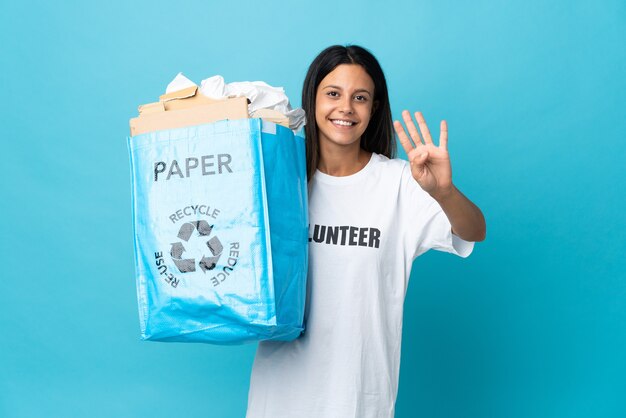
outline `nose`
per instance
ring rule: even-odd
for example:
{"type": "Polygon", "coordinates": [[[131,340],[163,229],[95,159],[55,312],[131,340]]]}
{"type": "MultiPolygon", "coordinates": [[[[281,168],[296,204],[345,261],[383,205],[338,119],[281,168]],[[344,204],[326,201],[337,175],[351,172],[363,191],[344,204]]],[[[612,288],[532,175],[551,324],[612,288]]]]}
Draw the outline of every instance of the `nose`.
{"type": "Polygon", "coordinates": [[[339,111],[342,113],[347,114],[353,114],[353,103],[351,97],[348,95],[346,95],[341,102],[340,105],[339,111]]]}

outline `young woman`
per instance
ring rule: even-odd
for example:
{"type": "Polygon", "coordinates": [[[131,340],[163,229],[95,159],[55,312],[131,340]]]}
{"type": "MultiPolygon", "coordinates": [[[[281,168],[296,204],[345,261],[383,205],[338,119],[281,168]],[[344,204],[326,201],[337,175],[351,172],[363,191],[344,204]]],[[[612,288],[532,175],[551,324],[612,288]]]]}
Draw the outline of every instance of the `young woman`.
{"type": "Polygon", "coordinates": [[[422,114],[416,113],[419,131],[407,110],[402,113],[408,134],[399,121],[392,122],[385,77],[373,54],[358,46],[332,46],[321,52],[310,66],[303,86],[302,105],[307,114],[306,139],[309,186],[310,255],[304,334],[292,342],[259,342],[252,372],[249,392],[247,418],[389,418],[394,416],[399,374],[403,305],[413,260],[430,248],[466,257],[473,251],[474,242],[485,239],[485,222],[481,211],[453,185],[447,145],[447,124],[442,120],[439,146],[435,145],[422,114]],[[393,158],[395,153],[394,128],[410,162],[393,158]]]}

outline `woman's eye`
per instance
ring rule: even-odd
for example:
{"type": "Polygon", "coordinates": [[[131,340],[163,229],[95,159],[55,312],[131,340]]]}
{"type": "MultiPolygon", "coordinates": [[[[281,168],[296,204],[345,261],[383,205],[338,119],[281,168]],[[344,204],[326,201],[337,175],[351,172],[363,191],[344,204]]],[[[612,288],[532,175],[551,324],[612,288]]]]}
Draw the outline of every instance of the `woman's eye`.
{"type": "Polygon", "coordinates": [[[331,91],[327,93],[329,96],[333,97],[337,97],[338,93],[334,91],[331,91]]]}
{"type": "Polygon", "coordinates": [[[359,101],[365,101],[368,99],[365,96],[359,95],[355,97],[357,98],[356,99],[359,101]]]}

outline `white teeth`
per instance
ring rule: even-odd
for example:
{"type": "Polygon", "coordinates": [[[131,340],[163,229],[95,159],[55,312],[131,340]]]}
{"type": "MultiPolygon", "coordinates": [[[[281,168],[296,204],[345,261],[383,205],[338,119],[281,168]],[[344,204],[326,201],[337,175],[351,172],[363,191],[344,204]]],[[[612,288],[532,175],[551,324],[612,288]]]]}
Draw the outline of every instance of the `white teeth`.
{"type": "Polygon", "coordinates": [[[355,123],[352,122],[349,122],[340,120],[332,120],[333,123],[338,125],[347,126],[351,126],[355,123]]]}

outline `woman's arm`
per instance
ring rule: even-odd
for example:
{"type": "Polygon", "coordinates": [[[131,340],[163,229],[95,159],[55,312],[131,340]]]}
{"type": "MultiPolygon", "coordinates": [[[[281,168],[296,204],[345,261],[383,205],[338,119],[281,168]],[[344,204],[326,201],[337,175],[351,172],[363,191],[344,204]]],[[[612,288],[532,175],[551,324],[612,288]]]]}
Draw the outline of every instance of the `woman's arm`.
{"type": "Polygon", "coordinates": [[[483,241],[486,236],[486,225],[484,217],[480,209],[465,196],[453,184],[451,190],[446,193],[441,193],[432,197],[439,203],[451,224],[453,233],[466,241],[483,241]]]}

